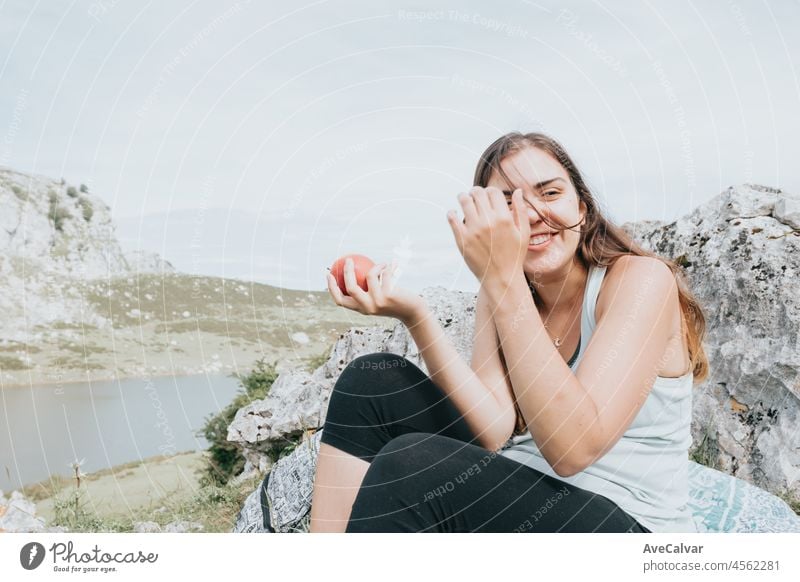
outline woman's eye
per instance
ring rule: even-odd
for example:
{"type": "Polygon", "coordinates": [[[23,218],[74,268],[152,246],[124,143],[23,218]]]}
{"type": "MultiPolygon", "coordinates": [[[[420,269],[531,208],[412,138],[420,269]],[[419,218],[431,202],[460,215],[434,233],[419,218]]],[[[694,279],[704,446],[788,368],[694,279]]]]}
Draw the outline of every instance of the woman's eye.
{"type": "Polygon", "coordinates": [[[559,193],[558,191],[552,190],[553,191],[548,191],[544,193],[545,196],[550,195],[558,195],[559,193]]]}

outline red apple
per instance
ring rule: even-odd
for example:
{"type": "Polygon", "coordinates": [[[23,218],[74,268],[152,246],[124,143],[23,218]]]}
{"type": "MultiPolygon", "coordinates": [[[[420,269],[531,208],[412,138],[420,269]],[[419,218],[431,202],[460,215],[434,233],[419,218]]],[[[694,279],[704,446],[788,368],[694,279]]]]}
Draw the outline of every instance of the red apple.
{"type": "Polygon", "coordinates": [[[331,268],[331,272],[337,282],[340,289],[345,296],[350,296],[346,289],[344,274],[345,260],[350,257],[353,261],[355,277],[357,283],[364,291],[368,291],[367,274],[375,263],[366,256],[357,254],[350,254],[338,258],[333,264],[331,268]]]}

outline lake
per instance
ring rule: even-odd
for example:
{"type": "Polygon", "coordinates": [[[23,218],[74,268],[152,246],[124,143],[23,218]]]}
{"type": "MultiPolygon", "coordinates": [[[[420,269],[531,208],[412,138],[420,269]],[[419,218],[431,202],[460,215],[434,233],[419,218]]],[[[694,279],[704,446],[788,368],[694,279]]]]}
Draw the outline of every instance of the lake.
{"type": "Polygon", "coordinates": [[[87,383],[6,388],[0,391],[0,487],[6,494],[25,485],[41,481],[52,475],[72,476],[71,461],[84,459],[81,472],[88,473],[157,455],[167,455],[208,448],[207,440],[194,434],[203,427],[205,418],[222,410],[241,389],[238,380],[228,376],[201,376],[139,378],[87,383]]]}

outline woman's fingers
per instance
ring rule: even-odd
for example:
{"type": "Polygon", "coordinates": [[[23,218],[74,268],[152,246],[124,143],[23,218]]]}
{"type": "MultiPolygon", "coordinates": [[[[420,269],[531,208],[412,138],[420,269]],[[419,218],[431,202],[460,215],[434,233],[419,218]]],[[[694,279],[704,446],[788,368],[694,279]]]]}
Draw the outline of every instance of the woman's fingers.
{"type": "Polygon", "coordinates": [[[465,224],[458,221],[458,217],[456,211],[451,210],[447,212],[448,222],[453,232],[457,247],[463,256],[464,250],[464,245],[463,241],[466,228],[465,224]]]}
{"type": "Polygon", "coordinates": [[[395,283],[395,278],[397,270],[397,261],[393,260],[391,264],[386,266],[385,267],[381,274],[381,289],[384,294],[389,294],[391,293],[395,283]]]}
{"type": "Polygon", "coordinates": [[[483,221],[488,221],[488,216],[493,212],[491,204],[488,198],[487,192],[484,188],[478,187],[473,187],[470,191],[469,195],[473,201],[479,215],[483,221]]]}
{"type": "Polygon", "coordinates": [[[361,314],[367,314],[371,308],[371,299],[369,293],[362,288],[358,283],[356,278],[353,260],[347,257],[344,269],[344,277],[346,289],[351,298],[353,298],[360,308],[361,314]]]}
{"type": "Polygon", "coordinates": [[[379,280],[379,275],[384,269],[386,265],[384,264],[375,264],[369,271],[366,277],[370,296],[374,305],[380,305],[383,300],[382,284],[379,280]]]}
{"type": "Polygon", "coordinates": [[[475,224],[478,220],[478,210],[472,196],[468,193],[462,193],[464,192],[458,194],[457,198],[462,207],[465,217],[465,222],[468,224],[475,224]]]}
{"type": "Polygon", "coordinates": [[[329,291],[333,297],[336,304],[350,309],[356,309],[357,305],[351,297],[344,296],[340,289],[335,277],[333,276],[331,272],[327,272],[327,282],[329,291]]]}
{"type": "Polygon", "coordinates": [[[502,215],[511,210],[507,202],[503,193],[500,189],[493,187],[489,187],[485,189],[487,199],[492,210],[495,214],[502,215]]]}

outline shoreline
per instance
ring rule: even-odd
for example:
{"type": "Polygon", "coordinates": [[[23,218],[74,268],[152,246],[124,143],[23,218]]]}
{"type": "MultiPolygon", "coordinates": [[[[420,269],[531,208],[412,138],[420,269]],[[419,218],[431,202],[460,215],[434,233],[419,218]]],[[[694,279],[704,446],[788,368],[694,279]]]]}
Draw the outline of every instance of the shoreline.
{"type": "MultiPolygon", "coordinates": [[[[149,378],[152,379],[175,378],[185,378],[199,376],[208,376],[213,374],[207,371],[199,371],[194,373],[188,372],[177,373],[131,374],[103,376],[79,380],[75,379],[55,381],[43,381],[28,383],[6,382],[0,379],[0,388],[4,389],[7,388],[15,389],[22,388],[49,388],[68,385],[83,384],[98,382],[108,382],[118,380],[132,380],[149,378]]],[[[229,376],[233,374],[225,374],[229,376]]]]}
{"type": "MultiPolygon", "coordinates": [[[[253,359],[246,366],[221,362],[217,365],[210,366],[205,369],[201,361],[195,369],[190,366],[184,366],[171,372],[163,369],[150,372],[144,369],[136,370],[123,370],[117,373],[107,370],[97,370],[88,374],[84,371],[74,370],[74,373],[61,373],[62,379],[54,379],[50,377],[21,381],[22,376],[31,376],[30,371],[8,372],[0,372],[0,389],[7,389],[66,388],[71,385],[128,380],[134,380],[220,376],[230,377],[237,373],[246,374],[250,372],[259,358],[253,355],[253,359]]],[[[261,355],[267,362],[275,362],[278,373],[302,365],[307,358],[313,356],[313,352],[306,354],[304,358],[288,356],[283,352],[287,350],[278,350],[269,356],[261,355]]]]}

